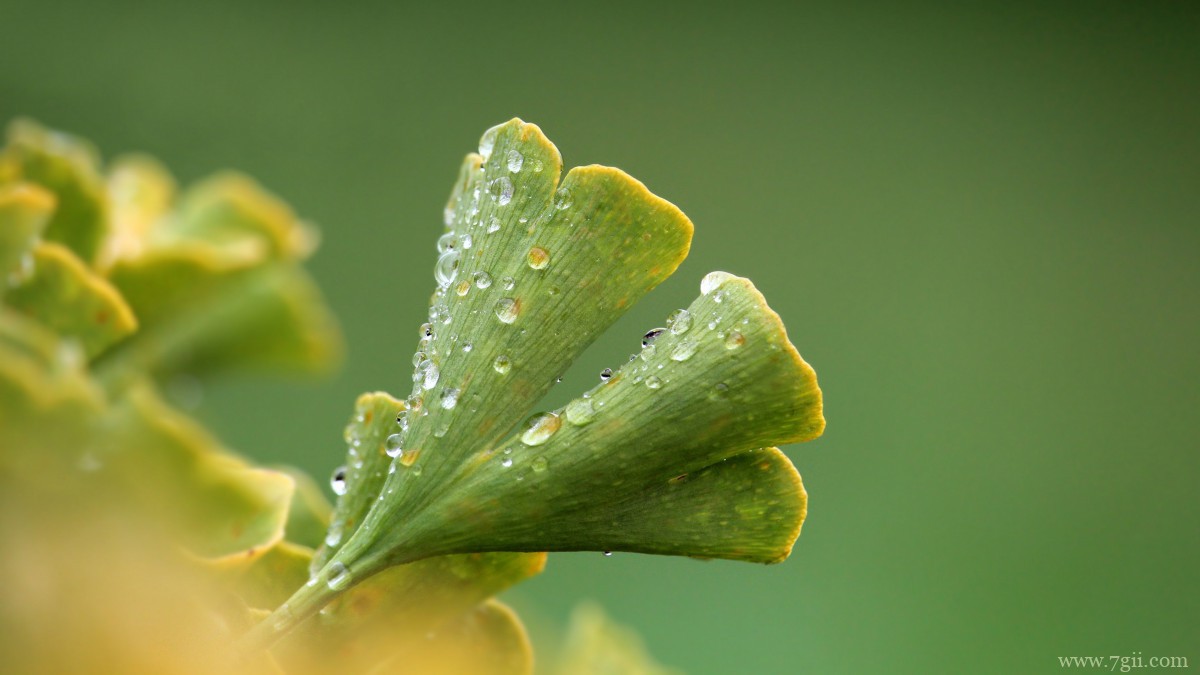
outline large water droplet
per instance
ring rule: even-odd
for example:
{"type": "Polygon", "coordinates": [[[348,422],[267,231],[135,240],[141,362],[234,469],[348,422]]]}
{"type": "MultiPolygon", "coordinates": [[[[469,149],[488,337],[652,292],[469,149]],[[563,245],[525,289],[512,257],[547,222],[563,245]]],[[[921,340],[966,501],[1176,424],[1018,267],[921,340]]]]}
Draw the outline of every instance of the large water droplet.
{"type": "Polygon", "coordinates": [[[697,348],[697,343],[693,341],[685,340],[675,345],[670,354],[670,358],[675,361],[680,362],[688,360],[695,352],[697,348]]]}
{"type": "Polygon", "coordinates": [[[646,386],[651,389],[659,389],[662,385],[662,381],[656,376],[650,375],[652,376],[647,377],[645,381],[646,386]]]}
{"type": "Polygon", "coordinates": [[[534,473],[539,473],[544,472],[548,467],[548,461],[546,457],[542,456],[537,456],[531,462],[530,467],[534,473]]]}
{"type": "Polygon", "coordinates": [[[442,391],[441,398],[441,407],[448,410],[454,408],[457,404],[460,393],[460,389],[448,387],[442,391]]]}
{"type": "Polygon", "coordinates": [[[409,414],[407,410],[402,410],[397,413],[396,418],[396,424],[400,427],[402,431],[407,431],[409,426],[408,417],[409,414]]]}
{"type": "Polygon", "coordinates": [[[507,374],[511,368],[511,361],[507,356],[501,355],[496,357],[493,363],[493,367],[496,372],[500,374],[507,374]]]}
{"type": "Polygon", "coordinates": [[[492,216],[486,231],[489,234],[493,233],[501,229],[501,222],[496,216],[492,216]]]}
{"type": "Polygon", "coordinates": [[[446,288],[453,282],[456,277],[460,258],[460,254],[457,249],[450,249],[443,253],[439,258],[435,267],[435,278],[440,288],[446,288]]]}
{"type": "Polygon", "coordinates": [[[338,591],[343,590],[349,586],[351,581],[351,576],[349,571],[343,563],[339,562],[334,562],[329,566],[329,570],[327,578],[327,585],[332,590],[338,591]]]}
{"type": "Polygon", "coordinates": [[[457,248],[457,235],[453,232],[446,232],[437,239],[437,250],[440,255],[446,252],[457,248]]]}
{"type": "Polygon", "coordinates": [[[576,426],[585,426],[593,421],[595,413],[593,405],[589,399],[575,399],[567,405],[565,409],[564,414],[568,422],[576,426]]]}
{"type": "Polygon", "coordinates": [[[513,463],[512,457],[504,457],[501,462],[501,466],[505,468],[510,468],[513,463]]]}
{"type": "Polygon", "coordinates": [[[667,325],[672,334],[679,335],[687,332],[690,328],[692,324],[692,317],[690,312],[685,309],[678,309],[670,314],[667,319],[667,325]]]}
{"type": "Polygon", "coordinates": [[[440,376],[440,372],[437,365],[431,361],[427,360],[419,364],[413,376],[413,381],[422,387],[427,390],[432,389],[437,383],[440,376]]]}
{"type": "Polygon", "coordinates": [[[504,290],[512,290],[515,286],[515,279],[510,276],[504,276],[501,280],[501,285],[504,290]]]}
{"type": "Polygon", "coordinates": [[[644,348],[651,347],[658,338],[660,336],[668,330],[665,328],[654,328],[647,332],[642,339],[642,347],[644,348]]]}
{"type": "Polygon", "coordinates": [[[573,196],[567,187],[563,187],[558,189],[555,195],[554,206],[557,210],[565,210],[571,207],[573,203],[573,196]]]}
{"type": "Polygon", "coordinates": [[[506,324],[512,324],[517,318],[519,311],[519,303],[515,300],[511,298],[503,298],[498,300],[494,308],[495,314],[500,321],[506,324]]]}
{"type": "Polygon", "coordinates": [[[606,382],[612,378],[613,372],[611,368],[604,368],[600,374],[600,378],[602,382],[606,382]]]}
{"type": "Polygon", "coordinates": [[[476,287],[480,289],[487,289],[492,283],[492,278],[490,274],[485,271],[478,271],[473,274],[473,280],[476,287]]]}
{"type": "Polygon", "coordinates": [[[507,157],[507,166],[509,171],[513,173],[517,173],[521,170],[524,160],[523,154],[514,149],[508,152],[507,157]]]}
{"type": "Polygon", "coordinates": [[[473,244],[473,238],[471,234],[467,233],[462,235],[460,242],[461,248],[464,250],[470,249],[473,244]]]}
{"type": "Polygon", "coordinates": [[[708,274],[702,279],[701,286],[701,290],[702,294],[707,295],[718,288],[728,280],[734,277],[730,273],[715,271],[708,274]]]}
{"type": "Polygon", "coordinates": [[[343,466],[338,468],[332,473],[331,480],[331,486],[334,493],[339,496],[344,495],[347,490],[347,467],[343,466]]]}
{"type": "Polygon", "coordinates": [[[485,131],[481,138],[478,151],[485,163],[489,159],[495,144],[499,130],[504,125],[497,125],[485,131]]]}
{"type": "Polygon", "coordinates": [[[508,177],[503,176],[492,180],[489,184],[489,195],[496,201],[499,206],[505,206],[511,201],[513,194],[513,185],[511,181],[508,177]]]}
{"type": "Polygon", "coordinates": [[[389,435],[385,441],[385,451],[387,455],[393,458],[400,456],[403,452],[403,442],[404,438],[402,434],[398,433],[396,434],[389,435]]]}
{"type": "Polygon", "coordinates": [[[536,270],[544,269],[548,266],[550,259],[550,253],[546,249],[539,246],[530,247],[527,257],[529,267],[536,270]]]}
{"type": "Polygon", "coordinates": [[[724,336],[724,342],[726,349],[733,350],[739,348],[745,344],[745,337],[739,332],[735,330],[731,330],[724,336]]]}
{"type": "Polygon", "coordinates": [[[553,413],[545,413],[532,416],[526,423],[526,429],[520,439],[526,446],[537,446],[543,444],[549,440],[561,427],[562,421],[558,415],[553,413]]]}

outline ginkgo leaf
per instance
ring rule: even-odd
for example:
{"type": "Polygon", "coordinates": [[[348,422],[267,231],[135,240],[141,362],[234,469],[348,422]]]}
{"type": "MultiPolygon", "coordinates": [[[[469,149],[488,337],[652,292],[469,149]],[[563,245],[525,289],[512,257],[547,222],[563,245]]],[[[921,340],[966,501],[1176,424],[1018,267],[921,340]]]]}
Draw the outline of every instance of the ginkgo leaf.
{"type": "Polygon", "coordinates": [[[44,189],[30,183],[17,183],[0,187],[0,281],[5,285],[15,285],[32,273],[33,265],[32,250],[42,235],[53,211],[56,200],[52,194],[44,189]]]}
{"type": "Polygon", "coordinates": [[[148,248],[158,243],[158,233],[165,229],[162,220],[167,217],[174,204],[177,188],[175,180],[164,166],[151,157],[140,155],[130,155],[117,158],[112,162],[106,177],[106,188],[110,203],[111,229],[99,266],[106,271],[118,259],[137,258],[148,248]]]}
{"type": "Polygon", "coordinates": [[[69,249],[57,243],[42,243],[32,251],[33,269],[28,277],[5,296],[5,302],[19,311],[36,318],[62,335],[77,339],[87,355],[90,359],[137,330],[137,320],[119,292],[105,279],[91,270],[69,249]]]}
{"type": "Polygon", "coordinates": [[[571,614],[564,643],[555,672],[561,675],[680,675],[680,671],[662,666],[651,657],[637,634],[628,628],[614,622],[596,604],[586,603],[576,607],[571,614]]]}
{"type": "Polygon", "coordinates": [[[45,231],[45,239],[66,245],[88,265],[95,263],[109,229],[106,192],[99,171],[99,161],[95,149],[85,141],[60,132],[48,130],[29,120],[15,120],[8,128],[7,145],[0,154],[0,175],[40,185],[56,195],[57,205],[45,231]]]}

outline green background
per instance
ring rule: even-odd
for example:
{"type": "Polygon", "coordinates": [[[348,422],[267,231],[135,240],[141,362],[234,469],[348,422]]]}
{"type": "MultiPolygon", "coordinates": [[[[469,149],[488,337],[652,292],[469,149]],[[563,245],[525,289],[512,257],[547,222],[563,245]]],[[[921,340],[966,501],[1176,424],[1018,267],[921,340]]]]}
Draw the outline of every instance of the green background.
{"type": "Polygon", "coordinates": [[[443,205],[461,159],[485,128],[515,115],[540,124],[571,164],[604,163],[623,168],[684,209],[697,225],[692,255],[676,275],[632,311],[574,367],[546,405],[561,403],[638,347],[639,335],[696,295],[702,274],[720,268],[754,279],[822,379],[829,427],[819,441],[789,449],[810,491],[810,517],[790,561],[773,567],[624,555],[554,554],[545,575],[510,593],[542,645],[549,645],[573,604],[591,597],[641,633],[660,660],[695,673],[888,672],[1057,672],[1059,655],[1183,655],[1200,665],[1200,449],[1196,428],[1200,358],[1200,13],[1195,3],[880,4],[876,6],[747,4],[725,9],[609,2],[536,6],[532,3],[329,4],[0,2],[0,121],[22,114],[93,139],[107,156],[140,149],[161,157],[185,182],[226,166],[248,171],[322,228],[325,243],[311,265],[345,327],[350,357],[336,378],[318,383],[241,378],[208,387],[201,413],[233,447],[263,460],[294,462],[324,477],[342,457],[341,432],[357,393],[378,388],[407,393],[411,353],[429,292],[443,205]]]}

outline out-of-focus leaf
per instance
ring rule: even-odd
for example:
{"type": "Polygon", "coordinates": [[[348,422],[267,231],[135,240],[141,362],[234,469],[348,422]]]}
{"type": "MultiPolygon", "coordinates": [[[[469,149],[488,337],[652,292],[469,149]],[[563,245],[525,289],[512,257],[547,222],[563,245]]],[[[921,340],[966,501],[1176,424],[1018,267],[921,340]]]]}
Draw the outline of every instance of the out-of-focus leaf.
{"type": "Polygon", "coordinates": [[[313,549],[320,545],[329,525],[332,508],[320,486],[306,473],[294,467],[277,467],[277,469],[291,476],[296,486],[288,516],[285,535],[288,541],[313,549]]]}
{"type": "Polygon", "coordinates": [[[308,570],[312,557],[312,549],[304,546],[281,540],[267,546],[251,548],[238,554],[202,562],[229,588],[233,588],[248,607],[263,610],[279,606],[298,588],[309,580],[308,570]]]}
{"type": "Polygon", "coordinates": [[[5,297],[6,303],[18,310],[37,319],[63,335],[78,339],[89,359],[137,330],[137,319],[120,294],[107,280],[95,273],[63,245],[45,242],[33,250],[33,271],[25,281],[10,290],[5,297]]]}
{"type": "Polygon", "coordinates": [[[44,231],[55,206],[55,197],[44,189],[30,183],[18,183],[0,187],[0,283],[11,285],[18,283],[33,270],[32,250],[44,231]]]}
{"type": "Polygon", "coordinates": [[[192,187],[184,196],[177,219],[173,221],[168,231],[171,236],[199,240],[224,246],[244,246],[247,241],[257,242],[267,250],[271,258],[304,259],[313,251],[317,243],[315,230],[298,219],[289,206],[250,178],[240,174],[228,172],[210,178],[192,187]]]}
{"type": "Polygon", "coordinates": [[[111,231],[101,263],[102,269],[107,269],[117,259],[137,257],[156,241],[154,237],[157,231],[164,229],[162,221],[167,216],[175,198],[176,183],[166,168],[153,158],[142,155],[130,155],[117,158],[109,168],[106,187],[111,207],[111,231]]]}
{"type": "Polygon", "coordinates": [[[60,132],[48,130],[29,120],[17,120],[10,124],[7,136],[8,144],[0,156],[0,175],[42,185],[57,197],[57,206],[45,232],[45,239],[63,244],[73,251],[88,265],[95,263],[109,228],[107,209],[107,196],[98,170],[99,162],[95,149],[85,141],[60,132]]]}
{"type": "Polygon", "coordinates": [[[572,613],[565,642],[556,672],[562,675],[680,675],[680,671],[659,665],[647,651],[636,633],[614,622],[596,605],[589,603],[578,606],[572,613]]]}
{"type": "Polygon", "coordinates": [[[282,539],[294,486],[292,478],[280,472],[253,468],[230,454],[197,423],[166,406],[148,387],[134,387],[114,407],[111,417],[114,428],[113,441],[97,458],[105,467],[126,477],[125,483],[152,512],[161,513],[180,541],[191,553],[208,558],[243,555],[247,550],[268,548],[282,539]]]}
{"type": "Polygon", "coordinates": [[[407,652],[396,653],[368,671],[373,675],[388,673],[419,673],[433,675],[457,675],[468,673],[475,675],[529,675],[533,669],[533,652],[525,628],[515,613],[506,605],[494,599],[485,602],[438,629],[407,652]]]}
{"type": "Polygon", "coordinates": [[[111,271],[112,282],[121,290],[142,324],[138,336],[107,357],[112,361],[98,365],[102,379],[120,379],[146,372],[164,375],[180,371],[206,376],[233,368],[246,367],[325,372],[339,361],[342,348],[341,337],[335,321],[312,281],[300,266],[285,262],[264,264],[260,250],[223,248],[196,241],[174,247],[155,249],[136,259],[118,261],[111,271]]]}

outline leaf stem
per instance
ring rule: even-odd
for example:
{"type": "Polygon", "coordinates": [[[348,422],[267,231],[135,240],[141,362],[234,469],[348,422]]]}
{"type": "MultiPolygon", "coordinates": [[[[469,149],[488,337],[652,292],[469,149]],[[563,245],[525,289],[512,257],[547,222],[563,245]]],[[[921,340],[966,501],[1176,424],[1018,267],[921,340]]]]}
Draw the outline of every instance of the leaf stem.
{"type": "Polygon", "coordinates": [[[267,649],[280,639],[341,594],[345,589],[335,590],[323,581],[325,574],[318,574],[313,577],[315,581],[301,587],[288,600],[268,616],[250,629],[239,641],[239,647],[246,653],[261,651],[267,649]]]}

